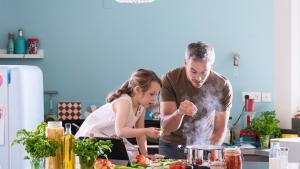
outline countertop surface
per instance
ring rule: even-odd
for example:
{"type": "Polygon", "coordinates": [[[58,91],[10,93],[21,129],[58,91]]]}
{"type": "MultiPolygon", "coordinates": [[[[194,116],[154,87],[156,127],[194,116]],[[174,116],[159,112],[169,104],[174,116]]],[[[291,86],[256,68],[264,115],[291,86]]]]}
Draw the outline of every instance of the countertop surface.
{"type": "Polygon", "coordinates": [[[268,158],[269,154],[269,149],[259,149],[256,148],[252,149],[241,149],[243,155],[254,155],[263,156],[267,156],[268,158]]]}

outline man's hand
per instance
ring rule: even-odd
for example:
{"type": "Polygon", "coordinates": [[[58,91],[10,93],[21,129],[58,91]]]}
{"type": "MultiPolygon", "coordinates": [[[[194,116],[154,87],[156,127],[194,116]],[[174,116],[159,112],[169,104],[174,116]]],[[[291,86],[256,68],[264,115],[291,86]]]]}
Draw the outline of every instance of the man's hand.
{"type": "Polygon", "coordinates": [[[185,101],[181,102],[177,112],[180,115],[184,115],[193,116],[197,113],[198,109],[195,105],[195,104],[188,100],[183,100],[185,101]]]}

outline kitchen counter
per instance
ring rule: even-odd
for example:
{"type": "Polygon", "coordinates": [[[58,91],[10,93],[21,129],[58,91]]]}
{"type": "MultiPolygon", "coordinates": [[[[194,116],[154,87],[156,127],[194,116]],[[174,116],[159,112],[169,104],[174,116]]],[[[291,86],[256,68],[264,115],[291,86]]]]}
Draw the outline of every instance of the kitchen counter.
{"type": "Polygon", "coordinates": [[[243,167],[241,168],[246,169],[268,169],[269,167],[268,162],[249,162],[245,161],[247,162],[243,162],[243,167]]]}
{"type": "Polygon", "coordinates": [[[269,149],[260,149],[254,148],[256,149],[241,149],[243,156],[243,161],[252,162],[268,162],[269,154],[269,149]]]}

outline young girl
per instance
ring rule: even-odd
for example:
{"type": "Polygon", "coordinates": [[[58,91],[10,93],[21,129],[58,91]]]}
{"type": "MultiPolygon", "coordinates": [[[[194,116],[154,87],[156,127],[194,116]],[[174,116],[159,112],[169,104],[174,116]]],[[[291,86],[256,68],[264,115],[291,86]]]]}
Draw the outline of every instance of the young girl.
{"type": "Polygon", "coordinates": [[[107,99],[107,103],[99,108],[88,116],[76,134],[74,138],[83,137],[88,137],[92,135],[95,137],[104,137],[115,138],[113,137],[129,138],[136,137],[139,148],[141,154],[147,155],[147,147],[146,136],[158,138],[160,133],[159,129],[152,127],[148,128],[144,128],[144,117],[145,109],[154,104],[155,103],[161,87],[161,81],[153,71],[143,69],[139,69],[132,74],[129,80],[128,80],[115,92],[110,95],[107,99]]]}

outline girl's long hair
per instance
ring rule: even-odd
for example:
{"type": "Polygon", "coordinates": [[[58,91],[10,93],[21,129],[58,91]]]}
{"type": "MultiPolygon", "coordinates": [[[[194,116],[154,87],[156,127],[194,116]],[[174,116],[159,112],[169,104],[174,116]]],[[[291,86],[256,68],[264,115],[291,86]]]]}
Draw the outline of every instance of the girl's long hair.
{"type": "Polygon", "coordinates": [[[131,96],[132,96],[133,88],[137,86],[139,86],[142,90],[144,92],[148,90],[150,88],[151,82],[156,82],[160,84],[160,87],[162,84],[160,79],[154,72],[150,70],[144,69],[138,69],[138,70],[132,73],[130,78],[117,90],[108,96],[106,100],[109,103],[118,98],[123,94],[127,94],[131,96]]]}

